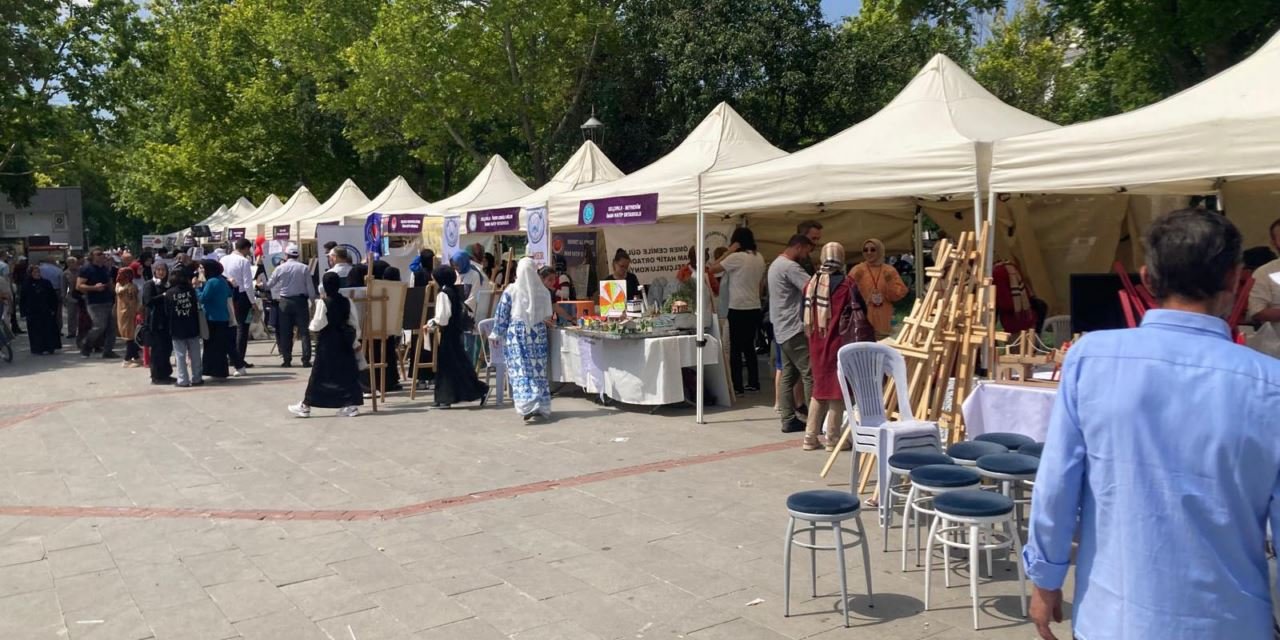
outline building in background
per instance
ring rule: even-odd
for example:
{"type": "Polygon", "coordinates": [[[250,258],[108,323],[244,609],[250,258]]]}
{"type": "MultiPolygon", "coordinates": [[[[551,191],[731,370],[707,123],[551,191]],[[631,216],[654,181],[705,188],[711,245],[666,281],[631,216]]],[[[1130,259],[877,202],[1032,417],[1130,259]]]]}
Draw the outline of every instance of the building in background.
{"type": "Polygon", "coordinates": [[[83,251],[85,247],[85,234],[80,187],[39,188],[27,207],[19,208],[7,199],[0,197],[0,247],[10,247],[15,253],[22,252],[30,237],[45,237],[49,240],[43,244],[67,245],[74,251],[83,251]]]}

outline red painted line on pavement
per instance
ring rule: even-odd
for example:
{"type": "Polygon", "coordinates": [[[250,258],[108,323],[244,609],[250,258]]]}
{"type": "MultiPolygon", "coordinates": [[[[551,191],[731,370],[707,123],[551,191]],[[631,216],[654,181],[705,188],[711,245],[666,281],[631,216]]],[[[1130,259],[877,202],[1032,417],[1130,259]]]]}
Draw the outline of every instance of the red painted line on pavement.
{"type": "Polygon", "coordinates": [[[447,510],[454,507],[545,492],[561,488],[580,486],[628,477],[780,451],[797,446],[798,441],[787,440],[740,449],[684,457],[588,473],[561,479],[539,481],[428,501],[390,509],[351,510],[209,509],[182,507],[42,506],[0,506],[0,516],[11,516],[181,519],[194,518],[217,520],[305,520],[309,521],[392,520],[447,510]]]}

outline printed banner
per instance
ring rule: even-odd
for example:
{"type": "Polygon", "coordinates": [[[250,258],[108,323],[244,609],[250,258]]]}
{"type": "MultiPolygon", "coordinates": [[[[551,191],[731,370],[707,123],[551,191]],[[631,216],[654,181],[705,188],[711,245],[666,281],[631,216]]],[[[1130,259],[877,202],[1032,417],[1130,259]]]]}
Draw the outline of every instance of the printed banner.
{"type": "MultiPolygon", "coordinates": [[[[660,225],[648,226],[642,228],[610,227],[604,230],[605,241],[610,259],[620,249],[626,251],[631,260],[630,271],[636,275],[640,283],[649,287],[649,300],[659,303],[678,288],[677,272],[688,263],[689,251],[696,238],[696,224],[665,223],[660,225]]],[[[731,223],[709,223],[705,225],[705,246],[709,254],[714,255],[715,248],[727,246],[729,236],[735,226],[731,223]]]]}
{"type": "Polygon", "coordinates": [[[471,211],[467,213],[467,233],[497,233],[518,231],[519,225],[519,216],[521,209],[517,207],[510,207],[506,208],[471,211]]]}
{"type": "Polygon", "coordinates": [[[382,236],[382,218],[381,214],[373,213],[366,218],[363,229],[363,233],[366,252],[372,256],[374,260],[380,259],[383,247],[382,236]]]}
{"type": "Polygon", "coordinates": [[[658,193],[650,193],[580,201],[578,223],[582,226],[607,225],[651,224],[657,222],[658,193]]]}
{"type": "Polygon", "coordinates": [[[445,218],[443,225],[443,248],[442,263],[447,264],[452,255],[458,251],[460,246],[460,226],[458,217],[454,216],[445,218]]]}
{"type": "Polygon", "coordinates": [[[166,236],[162,235],[143,235],[141,245],[142,249],[157,249],[165,247],[166,236]]]}
{"type": "Polygon", "coordinates": [[[353,264],[363,264],[366,260],[364,230],[362,226],[356,225],[318,225],[316,231],[316,238],[317,246],[321,247],[329,241],[335,242],[338,246],[346,248],[353,264]]]}
{"type": "Polygon", "coordinates": [[[550,248],[550,235],[547,223],[547,207],[537,207],[525,208],[527,246],[526,244],[526,255],[532,258],[538,267],[549,264],[551,255],[550,248]]]}
{"type": "Polygon", "coordinates": [[[240,227],[242,228],[229,228],[227,231],[229,240],[233,241],[241,239],[246,237],[246,228],[240,227]]]}
{"type": "Polygon", "coordinates": [[[208,241],[211,244],[215,244],[223,242],[223,231],[211,231],[208,241]]]}
{"type": "Polygon", "coordinates": [[[269,277],[273,270],[286,260],[285,252],[288,244],[288,240],[278,240],[272,239],[267,245],[264,258],[264,267],[269,277]]]}
{"type": "Polygon", "coordinates": [[[272,225],[272,240],[281,241],[288,241],[291,236],[292,225],[272,225]]]}
{"type": "Polygon", "coordinates": [[[385,216],[387,223],[387,233],[393,235],[416,235],[421,234],[423,227],[423,220],[424,216],[420,214],[396,214],[385,216]]]}

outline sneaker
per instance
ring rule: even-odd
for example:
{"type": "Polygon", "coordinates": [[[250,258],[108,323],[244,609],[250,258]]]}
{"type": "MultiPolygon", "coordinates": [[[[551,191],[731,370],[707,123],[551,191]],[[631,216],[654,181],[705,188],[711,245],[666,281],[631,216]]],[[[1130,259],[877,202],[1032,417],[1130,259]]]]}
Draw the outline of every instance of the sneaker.
{"type": "Polygon", "coordinates": [[[89,358],[92,354],[90,350],[86,349],[82,349],[80,352],[81,357],[85,358],[89,358]]]}
{"type": "Polygon", "coordinates": [[[104,359],[118,359],[120,356],[114,352],[110,351],[106,351],[100,356],[104,359]]]}
{"type": "Polygon", "coordinates": [[[205,383],[203,379],[200,380],[192,381],[191,386],[195,387],[202,386],[205,384],[205,383]]]}
{"type": "Polygon", "coordinates": [[[301,403],[296,403],[298,404],[290,405],[287,407],[290,412],[297,417],[302,418],[308,418],[310,415],[310,408],[301,403]]]}
{"type": "Polygon", "coordinates": [[[248,368],[252,368],[256,366],[255,364],[251,363],[246,363],[243,368],[247,369],[248,368]]]}
{"type": "Polygon", "coordinates": [[[751,385],[746,385],[744,388],[745,392],[750,393],[756,393],[760,391],[760,387],[751,385]]]}
{"type": "Polygon", "coordinates": [[[376,394],[381,400],[381,394],[371,391],[369,392],[364,392],[361,396],[365,399],[372,399],[376,394]]]}
{"type": "Polygon", "coordinates": [[[188,388],[192,386],[191,383],[187,382],[178,382],[177,381],[176,386],[180,388],[188,388]]]}
{"type": "Polygon", "coordinates": [[[782,423],[781,430],[782,433],[793,433],[805,431],[806,427],[805,422],[797,418],[794,417],[789,420],[782,423]]]}
{"type": "Polygon", "coordinates": [[[310,361],[304,360],[301,365],[304,368],[310,368],[312,367],[312,363],[310,361]]]}
{"type": "Polygon", "coordinates": [[[242,367],[234,370],[230,377],[237,378],[247,375],[246,369],[242,367]]]}
{"type": "Polygon", "coordinates": [[[355,417],[359,415],[359,406],[349,406],[348,407],[344,407],[339,410],[337,415],[340,417],[355,417]]]}
{"type": "Polygon", "coordinates": [[[286,361],[281,364],[282,368],[290,368],[292,367],[292,363],[288,361],[286,361]]]}

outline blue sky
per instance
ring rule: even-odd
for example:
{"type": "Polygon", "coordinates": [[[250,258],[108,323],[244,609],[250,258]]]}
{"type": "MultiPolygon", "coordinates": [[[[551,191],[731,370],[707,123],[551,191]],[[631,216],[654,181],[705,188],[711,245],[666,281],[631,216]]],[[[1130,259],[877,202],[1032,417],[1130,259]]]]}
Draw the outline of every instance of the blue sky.
{"type": "Polygon", "coordinates": [[[822,0],[822,7],[824,14],[829,21],[834,22],[838,22],[847,16],[857,13],[861,5],[861,0],[822,0]]]}

